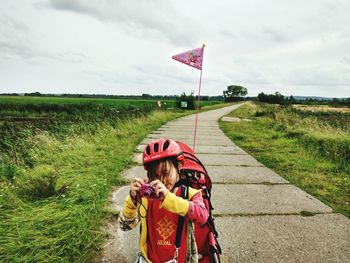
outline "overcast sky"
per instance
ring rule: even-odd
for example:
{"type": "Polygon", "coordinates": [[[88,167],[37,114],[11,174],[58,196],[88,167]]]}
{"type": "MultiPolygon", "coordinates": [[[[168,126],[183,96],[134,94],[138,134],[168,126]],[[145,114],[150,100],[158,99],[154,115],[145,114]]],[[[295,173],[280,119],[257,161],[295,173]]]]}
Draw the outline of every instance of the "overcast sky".
{"type": "Polygon", "coordinates": [[[200,71],[171,59],[172,55],[206,44],[203,66],[202,95],[222,95],[222,91],[230,84],[244,85],[248,90],[251,97],[261,92],[270,93],[278,91],[285,95],[309,95],[333,97],[350,97],[350,0],[223,0],[219,1],[149,0],[128,1],[108,0],[11,0],[0,2],[0,93],[15,92],[112,94],[177,94],[194,91],[197,95],[200,71]]]}

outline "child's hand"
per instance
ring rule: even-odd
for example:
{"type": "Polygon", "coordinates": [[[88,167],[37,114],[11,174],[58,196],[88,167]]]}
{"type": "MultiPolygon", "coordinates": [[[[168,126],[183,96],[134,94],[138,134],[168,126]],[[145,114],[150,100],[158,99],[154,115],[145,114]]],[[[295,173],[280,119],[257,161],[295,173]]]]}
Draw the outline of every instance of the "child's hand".
{"type": "Polygon", "coordinates": [[[140,178],[134,178],[130,184],[130,195],[133,200],[136,200],[137,196],[137,194],[140,190],[141,188],[141,184],[144,183],[144,180],[140,178]]]}
{"type": "Polygon", "coordinates": [[[157,180],[150,182],[150,186],[151,185],[155,188],[157,197],[158,197],[160,201],[162,201],[166,198],[165,197],[169,190],[166,187],[160,180],[157,180]]]}

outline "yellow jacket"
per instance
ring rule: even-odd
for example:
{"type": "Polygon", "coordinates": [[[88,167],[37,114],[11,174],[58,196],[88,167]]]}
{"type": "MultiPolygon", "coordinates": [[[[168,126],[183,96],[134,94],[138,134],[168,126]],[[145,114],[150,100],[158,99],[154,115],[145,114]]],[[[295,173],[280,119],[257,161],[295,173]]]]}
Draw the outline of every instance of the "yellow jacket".
{"type": "MultiPolygon", "coordinates": [[[[137,225],[137,219],[141,220],[141,231],[140,235],[139,244],[140,249],[143,256],[148,262],[152,262],[148,259],[147,248],[147,225],[146,216],[148,205],[148,198],[142,198],[142,205],[138,204],[135,206],[129,194],[124,201],[124,207],[119,216],[119,220],[120,226],[122,230],[129,230],[133,228],[137,225]],[[141,216],[140,218],[138,215],[138,209],[141,216]]],[[[189,187],[189,201],[177,196],[173,192],[168,192],[160,206],[160,208],[163,208],[173,213],[177,214],[181,216],[185,216],[188,212],[191,198],[201,191],[189,187]]]]}

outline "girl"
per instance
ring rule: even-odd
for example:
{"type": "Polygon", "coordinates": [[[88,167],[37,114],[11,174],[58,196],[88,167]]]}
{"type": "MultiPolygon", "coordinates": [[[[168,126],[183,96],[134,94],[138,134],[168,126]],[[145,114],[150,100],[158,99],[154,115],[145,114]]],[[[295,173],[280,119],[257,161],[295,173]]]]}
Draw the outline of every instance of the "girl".
{"type": "Polygon", "coordinates": [[[193,234],[193,222],[203,224],[207,221],[209,214],[203,202],[201,191],[190,188],[181,186],[180,172],[184,156],[176,142],[170,139],[160,139],[147,145],[143,153],[143,163],[147,173],[147,179],[134,178],[130,185],[130,192],[125,201],[124,207],[120,214],[119,219],[120,226],[122,230],[129,230],[135,227],[138,221],[141,221],[141,228],[139,245],[141,250],[137,262],[151,262],[155,263],[174,262],[198,262],[198,257],[193,234]],[[145,189],[145,184],[149,184],[149,186],[154,193],[146,198],[141,188],[145,189]],[[184,198],[186,190],[188,198],[184,198]]]}

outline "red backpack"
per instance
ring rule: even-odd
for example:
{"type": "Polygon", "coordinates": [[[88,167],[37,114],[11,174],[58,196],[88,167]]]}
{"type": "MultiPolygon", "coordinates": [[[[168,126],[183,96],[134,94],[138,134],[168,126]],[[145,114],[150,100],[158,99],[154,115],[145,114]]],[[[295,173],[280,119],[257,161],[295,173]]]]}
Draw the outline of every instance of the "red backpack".
{"type": "Polygon", "coordinates": [[[215,228],[213,215],[212,214],[213,207],[210,200],[211,196],[211,192],[212,184],[211,180],[204,166],[199,159],[195,156],[193,151],[187,144],[177,141],[176,141],[184,154],[183,166],[180,172],[183,178],[185,185],[195,189],[201,189],[204,203],[209,212],[209,216],[207,221],[204,225],[200,225],[195,222],[195,229],[194,233],[198,250],[198,253],[205,256],[209,255],[211,260],[209,261],[212,262],[218,263],[222,261],[220,261],[221,248],[217,240],[218,234],[215,228]]]}

